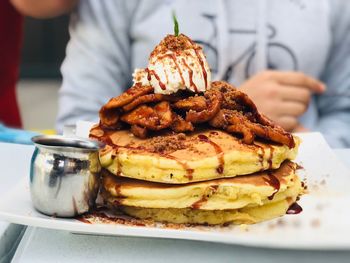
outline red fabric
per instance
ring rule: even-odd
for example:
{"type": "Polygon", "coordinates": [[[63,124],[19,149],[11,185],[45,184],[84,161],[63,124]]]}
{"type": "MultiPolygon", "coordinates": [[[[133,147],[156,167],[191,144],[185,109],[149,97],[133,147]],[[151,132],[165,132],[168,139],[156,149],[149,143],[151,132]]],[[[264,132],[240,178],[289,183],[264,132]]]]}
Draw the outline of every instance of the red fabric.
{"type": "Polygon", "coordinates": [[[23,17],[15,10],[8,0],[0,0],[0,122],[12,127],[21,127],[21,122],[19,110],[16,97],[16,85],[18,74],[22,37],[23,17]]]}

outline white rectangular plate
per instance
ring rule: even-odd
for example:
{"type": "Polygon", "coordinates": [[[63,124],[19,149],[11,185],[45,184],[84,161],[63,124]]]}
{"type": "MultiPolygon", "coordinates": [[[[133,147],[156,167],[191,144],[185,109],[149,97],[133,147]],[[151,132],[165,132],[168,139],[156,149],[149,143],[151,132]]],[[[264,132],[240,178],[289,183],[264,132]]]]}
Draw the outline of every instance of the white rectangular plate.
{"type": "Polygon", "coordinates": [[[200,227],[173,229],[161,227],[151,227],[103,224],[87,224],[74,219],[64,219],[48,217],[37,212],[31,204],[28,181],[26,177],[29,172],[30,149],[19,145],[0,144],[0,164],[2,168],[2,176],[17,178],[7,187],[7,191],[2,191],[0,202],[0,219],[19,224],[91,234],[167,238],[195,240],[264,247],[295,249],[350,249],[350,191],[348,191],[350,184],[350,172],[337,158],[320,134],[315,133],[301,135],[303,142],[300,148],[297,162],[305,168],[301,170],[302,176],[306,176],[310,193],[301,198],[300,203],[304,211],[297,215],[287,215],[281,218],[243,228],[239,226],[225,227],[200,227]],[[17,158],[9,157],[9,153],[16,154],[17,158]],[[18,164],[18,160],[24,162],[18,164]]]}

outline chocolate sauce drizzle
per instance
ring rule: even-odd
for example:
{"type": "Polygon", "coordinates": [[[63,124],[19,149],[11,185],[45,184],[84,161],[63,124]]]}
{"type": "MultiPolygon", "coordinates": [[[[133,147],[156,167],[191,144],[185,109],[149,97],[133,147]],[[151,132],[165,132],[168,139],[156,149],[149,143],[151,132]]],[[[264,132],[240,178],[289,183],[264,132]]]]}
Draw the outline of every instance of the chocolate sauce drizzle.
{"type": "Polygon", "coordinates": [[[275,189],[274,190],[273,194],[268,197],[269,200],[271,200],[273,199],[275,194],[279,191],[280,187],[280,182],[276,176],[275,177],[271,171],[267,171],[268,178],[265,177],[263,178],[265,182],[266,182],[271,186],[275,189]]]}
{"type": "Polygon", "coordinates": [[[286,213],[287,214],[298,214],[302,212],[303,210],[301,206],[297,203],[296,202],[292,204],[288,209],[286,213]]]}
{"type": "Polygon", "coordinates": [[[219,163],[219,165],[216,170],[220,174],[222,174],[224,170],[224,152],[223,152],[221,147],[217,144],[209,139],[206,135],[201,134],[197,136],[199,137],[200,141],[208,143],[213,146],[214,149],[217,155],[219,163]]]}

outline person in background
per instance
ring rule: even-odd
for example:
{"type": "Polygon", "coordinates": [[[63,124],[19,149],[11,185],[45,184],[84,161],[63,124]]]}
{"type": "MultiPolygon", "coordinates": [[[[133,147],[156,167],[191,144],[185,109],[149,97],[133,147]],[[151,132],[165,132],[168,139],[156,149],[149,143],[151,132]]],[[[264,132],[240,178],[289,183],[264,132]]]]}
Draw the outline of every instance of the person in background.
{"type": "Polygon", "coordinates": [[[0,2],[0,56],[1,60],[0,65],[0,121],[6,125],[18,128],[22,126],[16,95],[16,91],[15,89],[18,77],[21,47],[22,41],[23,15],[39,18],[47,18],[61,15],[71,10],[75,5],[78,0],[50,0],[46,1],[26,0],[5,0],[0,2]]]}
{"type": "Polygon", "coordinates": [[[4,0],[6,1],[0,1],[0,123],[3,123],[9,126],[20,128],[22,125],[18,106],[16,96],[16,91],[15,89],[18,76],[22,35],[22,30],[23,18],[10,3],[11,2],[4,0]]]}
{"type": "Polygon", "coordinates": [[[235,85],[249,95],[257,105],[260,111],[288,131],[321,131],[332,147],[350,147],[350,7],[345,0],[292,0],[270,1],[264,0],[230,1],[192,0],[156,1],[100,1],[86,0],[80,2],[77,12],[73,14],[70,27],[71,38],[67,48],[67,55],[62,66],[63,82],[60,92],[57,127],[60,131],[64,125],[72,125],[78,120],[98,121],[98,111],[110,98],[116,96],[132,85],[132,72],[134,68],[146,68],[147,59],[154,46],[167,34],[172,33],[172,11],[176,12],[180,25],[180,31],[203,46],[215,80],[223,79],[235,85]]]}
{"type": "Polygon", "coordinates": [[[0,3],[0,141],[5,141],[9,142],[13,141],[18,142],[24,141],[27,143],[29,137],[32,133],[25,137],[25,131],[10,129],[6,126],[21,128],[22,124],[16,96],[16,85],[18,78],[23,26],[23,15],[26,15],[37,18],[47,18],[57,16],[65,13],[71,10],[77,2],[76,0],[48,0],[44,1],[28,0],[2,0],[0,3]]]}
{"type": "Polygon", "coordinates": [[[46,18],[53,18],[70,12],[77,4],[78,0],[40,0],[42,1],[34,0],[10,0],[13,5],[17,10],[20,13],[25,16],[41,19],[46,18]]]}

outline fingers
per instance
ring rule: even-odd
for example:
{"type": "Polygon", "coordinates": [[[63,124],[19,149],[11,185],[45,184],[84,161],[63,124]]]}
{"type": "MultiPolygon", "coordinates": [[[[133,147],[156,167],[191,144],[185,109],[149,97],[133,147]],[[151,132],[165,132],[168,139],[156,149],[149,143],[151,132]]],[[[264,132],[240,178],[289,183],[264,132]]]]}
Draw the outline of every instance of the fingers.
{"type": "Polygon", "coordinates": [[[298,124],[293,130],[293,132],[309,132],[310,130],[302,125],[300,124],[298,124]]]}
{"type": "Polygon", "coordinates": [[[276,120],[276,123],[279,125],[287,131],[293,131],[298,125],[299,124],[297,118],[290,116],[282,116],[276,120]]]}
{"type": "Polygon", "coordinates": [[[261,112],[288,131],[292,131],[298,124],[298,118],[306,111],[313,93],[322,93],[325,89],[325,85],[318,80],[299,72],[264,71],[254,76],[242,84],[240,88],[250,96],[261,112]]]}
{"type": "Polygon", "coordinates": [[[280,94],[281,98],[285,101],[294,101],[302,103],[306,105],[308,105],[310,101],[311,97],[311,92],[309,89],[300,87],[292,86],[283,86],[283,88],[280,88],[280,94]]]}
{"type": "Polygon", "coordinates": [[[306,104],[295,101],[285,101],[276,105],[276,111],[278,111],[278,115],[281,116],[287,116],[298,117],[302,115],[307,110],[307,106],[306,104]]]}
{"type": "Polygon", "coordinates": [[[275,108],[277,115],[275,118],[276,123],[283,127],[284,129],[288,131],[292,131],[299,125],[298,118],[307,110],[307,106],[306,104],[295,101],[285,101],[281,103],[280,103],[275,106],[275,108]]]}
{"type": "Polygon", "coordinates": [[[268,71],[265,74],[269,75],[271,79],[272,78],[279,83],[283,85],[302,87],[306,87],[312,91],[312,92],[321,93],[325,91],[325,85],[320,81],[316,79],[306,75],[304,73],[298,72],[292,72],[272,71],[268,71]]]}

